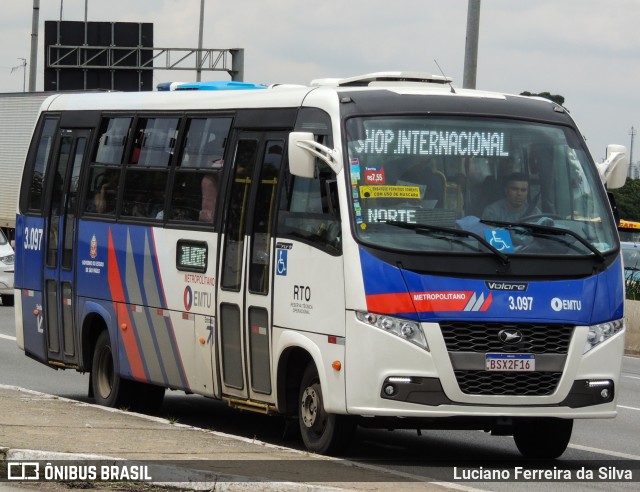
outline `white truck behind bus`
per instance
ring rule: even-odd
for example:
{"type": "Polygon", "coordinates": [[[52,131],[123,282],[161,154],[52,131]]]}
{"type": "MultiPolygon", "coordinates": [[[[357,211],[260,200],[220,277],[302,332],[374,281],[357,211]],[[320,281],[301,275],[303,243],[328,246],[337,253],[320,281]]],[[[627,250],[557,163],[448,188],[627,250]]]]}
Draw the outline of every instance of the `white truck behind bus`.
{"type": "Polygon", "coordinates": [[[2,93],[0,97],[0,169],[2,169],[2,179],[0,179],[0,226],[11,240],[14,236],[13,232],[15,228],[16,208],[23,167],[41,104],[51,93],[2,93]]]}

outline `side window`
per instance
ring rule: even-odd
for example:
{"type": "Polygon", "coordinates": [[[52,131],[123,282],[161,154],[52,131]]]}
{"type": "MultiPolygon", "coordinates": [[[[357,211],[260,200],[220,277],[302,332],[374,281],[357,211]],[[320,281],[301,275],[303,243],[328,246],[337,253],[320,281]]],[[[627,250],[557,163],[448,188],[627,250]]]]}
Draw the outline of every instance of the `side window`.
{"type": "Polygon", "coordinates": [[[112,118],[104,118],[101,124],[95,154],[93,161],[97,163],[106,164],[122,164],[123,157],[132,118],[128,117],[114,117],[112,118]]]}
{"type": "Polygon", "coordinates": [[[128,169],[125,175],[123,204],[120,215],[126,217],[156,219],[163,219],[164,215],[164,201],[168,172],[164,171],[136,170],[132,170],[128,169]]]}
{"type": "Polygon", "coordinates": [[[131,164],[137,164],[141,166],[154,167],[168,167],[175,145],[179,118],[140,118],[136,126],[134,146],[130,161],[131,164]]]}
{"type": "Polygon", "coordinates": [[[170,206],[167,219],[178,221],[192,221],[204,224],[213,225],[214,220],[223,162],[224,151],[231,124],[231,118],[221,117],[217,118],[192,118],[187,121],[182,152],[179,158],[173,183],[173,187],[170,193],[170,206]]]}
{"type": "Polygon", "coordinates": [[[85,203],[85,212],[107,216],[114,216],[116,212],[117,193],[121,171],[120,167],[99,165],[92,165],[89,174],[89,179],[87,187],[88,193],[85,203]]]}
{"type": "Polygon", "coordinates": [[[277,232],[279,237],[286,236],[303,240],[332,254],[339,254],[341,250],[341,231],[336,178],[335,173],[322,161],[316,159],[316,170],[314,178],[303,178],[286,173],[284,184],[281,189],[280,207],[277,232]]]}
{"type": "Polygon", "coordinates": [[[160,117],[156,118],[140,118],[136,126],[133,149],[125,173],[122,209],[120,215],[126,217],[154,219],[163,219],[167,183],[169,172],[169,167],[175,146],[179,118],[173,117],[160,117]]]}
{"type": "Polygon", "coordinates": [[[210,168],[216,162],[222,159],[231,124],[231,118],[191,118],[187,123],[185,134],[184,146],[179,165],[182,169],[189,168],[210,168]]]}
{"type": "Polygon", "coordinates": [[[42,210],[43,202],[43,185],[48,162],[53,146],[58,125],[58,119],[46,119],[42,127],[38,142],[33,169],[30,179],[30,183],[28,195],[27,210],[38,212],[42,210]]]}
{"type": "Polygon", "coordinates": [[[87,186],[87,197],[85,201],[85,212],[105,216],[115,216],[118,190],[124,153],[132,121],[132,117],[107,117],[102,120],[90,169],[87,186]]]}

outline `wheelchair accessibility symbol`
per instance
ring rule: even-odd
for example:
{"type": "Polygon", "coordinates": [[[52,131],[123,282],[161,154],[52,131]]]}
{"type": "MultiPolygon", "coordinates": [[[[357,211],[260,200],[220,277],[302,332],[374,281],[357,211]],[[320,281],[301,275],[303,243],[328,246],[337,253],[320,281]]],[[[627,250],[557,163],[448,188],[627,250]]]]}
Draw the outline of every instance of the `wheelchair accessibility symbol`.
{"type": "Polygon", "coordinates": [[[276,274],[280,276],[287,276],[287,266],[288,250],[284,249],[277,249],[276,256],[276,274]]]}
{"type": "Polygon", "coordinates": [[[492,230],[485,230],[485,237],[488,242],[500,252],[513,252],[513,245],[509,231],[505,229],[496,229],[492,230]]]}

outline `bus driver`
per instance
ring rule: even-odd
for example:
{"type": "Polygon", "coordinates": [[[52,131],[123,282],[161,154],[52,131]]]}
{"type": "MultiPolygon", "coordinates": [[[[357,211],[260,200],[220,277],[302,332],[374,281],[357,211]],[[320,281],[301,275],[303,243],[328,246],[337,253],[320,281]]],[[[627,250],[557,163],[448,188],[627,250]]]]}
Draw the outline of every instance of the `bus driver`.
{"type": "Polygon", "coordinates": [[[507,179],[504,191],[505,197],[491,204],[485,208],[482,214],[482,219],[502,221],[517,221],[527,216],[542,214],[536,205],[529,205],[528,200],[529,184],[527,176],[522,173],[513,173],[507,179]]]}

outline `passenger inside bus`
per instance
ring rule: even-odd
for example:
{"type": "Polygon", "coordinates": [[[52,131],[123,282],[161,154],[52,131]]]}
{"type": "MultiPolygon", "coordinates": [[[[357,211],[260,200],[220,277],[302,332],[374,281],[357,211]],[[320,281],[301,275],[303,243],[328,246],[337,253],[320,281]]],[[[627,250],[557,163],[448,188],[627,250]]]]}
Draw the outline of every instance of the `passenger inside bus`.
{"type": "Polygon", "coordinates": [[[86,211],[101,214],[109,214],[115,212],[115,205],[116,191],[118,183],[119,173],[107,171],[97,176],[95,180],[95,184],[94,193],[92,198],[87,205],[86,211]]]}
{"type": "Polygon", "coordinates": [[[212,168],[219,171],[215,173],[208,173],[203,176],[201,183],[201,209],[199,213],[199,221],[204,222],[213,222],[215,212],[219,185],[219,178],[223,163],[223,159],[219,159],[213,162],[212,168]]]}
{"type": "Polygon", "coordinates": [[[524,173],[513,173],[507,177],[504,190],[505,197],[498,200],[485,208],[482,214],[482,218],[487,220],[510,221],[517,221],[528,216],[541,214],[540,209],[535,204],[529,203],[528,197],[529,189],[529,181],[527,177],[524,173]]]}

